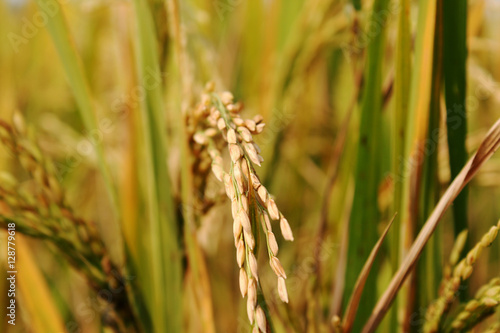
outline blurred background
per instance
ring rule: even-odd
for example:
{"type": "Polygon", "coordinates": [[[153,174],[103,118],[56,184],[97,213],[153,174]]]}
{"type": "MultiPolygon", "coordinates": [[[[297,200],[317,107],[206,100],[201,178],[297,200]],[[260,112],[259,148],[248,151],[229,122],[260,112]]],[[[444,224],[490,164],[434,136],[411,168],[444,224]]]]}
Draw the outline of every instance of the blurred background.
{"type": "MultiPolygon", "coordinates": [[[[132,226],[129,235],[139,234],[149,227],[136,203],[140,194],[131,180],[142,176],[144,161],[134,153],[140,143],[134,128],[151,86],[161,92],[167,140],[169,174],[174,202],[180,203],[181,137],[179,115],[184,104],[194,106],[206,82],[215,81],[217,90],[228,90],[245,105],[244,118],[261,114],[268,126],[257,141],[261,147],[265,161],[258,172],[294,231],[295,243],[285,243],[279,235],[280,259],[288,274],[289,305],[277,301],[274,274],[262,256],[261,279],[277,332],[327,332],[332,315],[339,312],[346,283],[343,278],[346,266],[357,265],[347,258],[347,223],[352,216],[353,196],[362,182],[356,173],[363,110],[370,110],[370,90],[374,90],[373,112],[379,113],[379,129],[373,159],[377,160],[366,186],[374,182],[376,219],[366,218],[368,244],[378,237],[395,212],[394,174],[395,142],[404,140],[393,132],[398,84],[397,56],[400,8],[399,1],[388,2],[378,25],[366,30],[372,20],[373,0],[362,1],[359,10],[350,1],[332,0],[303,1],[189,0],[178,2],[178,17],[172,16],[166,1],[146,0],[157,51],[158,69],[144,67],[139,71],[141,33],[133,2],[122,0],[59,0],[66,24],[67,32],[80,59],[97,119],[97,128],[89,132],[78,113],[79,101],[67,80],[73,74],[67,71],[57,43],[57,28],[51,33],[48,28],[52,19],[43,14],[36,1],[4,0],[0,4],[0,117],[9,123],[14,111],[19,111],[33,130],[43,153],[54,161],[56,173],[67,194],[67,200],[79,217],[95,221],[114,261],[125,263],[122,242],[133,243],[120,235],[99,169],[95,146],[102,147],[120,198],[123,220],[121,226],[132,226]],[[187,65],[180,68],[176,54],[177,42],[185,52],[187,65]],[[380,53],[370,51],[376,42],[380,53]],[[373,66],[376,79],[367,74],[373,66]]],[[[2,319],[1,332],[48,332],[44,320],[69,332],[102,332],[99,302],[80,274],[69,265],[47,241],[18,236],[18,315],[15,328],[2,319]]],[[[201,276],[203,289],[187,268],[183,276],[182,314],[185,332],[245,332],[248,328],[244,302],[239,293],[229,202],[221,199],[210,211],[197,214],[195,238],[205,263],[201,276]]],[[[476,150],[491,125],[500,117],[500,0],[473,0],[466,2],[466,42],[467,48],[465,105],[467,122],[466,148],[469,156],[476,150]]],[[[485,164],[470,184],[466,216],[472,245],[500,218],[500,158],[498,154],[485,164]]],[[[447,136],[442,134],[430,145],[437,162],[430,195],[437,201],[451,180],[447,136]]],[[[483,253],[469,282],[469,296],[500,272],[500,247],[497,241],[483,253]]],[[[454,241],[453,212],[449,209],[439,226],[432,253],[438,266],[444,267],[454,241]]],[[[380,296],[394,272],[394,234],[390,233],[375,268],[375,292],[380,296]]],[[[409,44],[414,73],[419,72],[417,60],[428,45],[419,46],[419,21],[424,1],[409,1],[409,44]]],[[[428,267],[419,270],[432,278],[428,299],[412,309],[421,321],[429,301],[435,298],[442,272],[428,267]]],[[[0,148],[0,168],[24,180],[12,153],[0,148]]],[[[437,126],[446,133],[446,110],[454,107],[445,102],[444,91],[437,100],[437,126]]],[[[8,285],[5,278],[0,279],[0,304],[6,305],[8,285]]],[[[134,273],[128,277],[147,290],[149,281],[134,273]]],[[[6,255],[0,255],[1,277],[6,273],[6,255]]],[[[421,89],[431,89],[432,78],[423,79],[421,89]]],[[[417,219],[424,222],[430,210],[424,208],[417,219]]],[[[136,248],[147,246],[147,238],[138,238],[136,248]]],[[[449,61],[444,42],[442,64],[449,61]]],[[[7,233],[0,232],[2,252],[7,233]]],[[[379,331],[386,332],[390,324],[387,319],[379,331]]],[[[498,314],[487,323],[500,319],[498,314]]],[[[411,120],[402,127],[411,128],[411,120]]]]}

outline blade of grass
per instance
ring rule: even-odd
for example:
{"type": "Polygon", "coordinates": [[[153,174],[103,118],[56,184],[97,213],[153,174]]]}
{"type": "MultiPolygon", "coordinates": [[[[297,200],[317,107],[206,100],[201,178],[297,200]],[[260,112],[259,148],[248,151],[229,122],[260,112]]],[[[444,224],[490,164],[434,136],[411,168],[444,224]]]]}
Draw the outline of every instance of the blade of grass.
{"type": "MultiPolygon", "coordinates": [[[[431,96],[434,40],[436,13],[436,0],[420,0],[419,5],[419,14],[415,55],[415,61],[411,78],[411,87],[406,126],[403,158],[399,157],[402,171],[396,181],[402,181],[402,190],[400,236],[400,251],[404,254],[413,240],[416,232],[421,186],[422,167],[425,156],[425,143],[427,136],[429,117],[429,108],[431,96]]],[[[407,306],[412,306],[412,288],[408,285],[402,291],[397,311],[402,314],[408,311],[407,306]]]]}
{"type": "Polygon", "coordinates": [[[431,92],[431,85],[435,24],[436,0],[422,0],[420,6],[418,29],[419,33],[417,37],[416,47],[415,64],[412,77],[412,87],[410,99],[409,112],[407,119],[407,128],[405,142],[405,153],[406,157],[405,161],[410,161],[410,169],[408,174],[404,174],[402,221],[407,227],[406,234],[410,233],[412,228],[414,228],[418,203],[418,193],[419,187],[414,185],[419,184],[418,180],[421,174],[421,169],[424,152],[423,145],[427,137],[428,121],[429,114],[428,109],[430,104],[431,92]]]}
{"type": "MultiPolygon", "coordinates": [[[[409,109],[411,74],[411,63],[412,37],[410,27],[410,0],[401,0],[398,21],[398,30],[396,54],[396,65],[394,83],[394,90],[395,100],[393,122],[393,173],[400,176],[403,172],[403,168],[400,158],[405,156],[405,144],[407,116],[409,109]]],[[[395,218],[391,242],[391,264],[393,273],[396,271],[400,261],[401,239],[401,220],[400,216],[396,216],[395,218]]],[[[399,181],[394,182],[393,208],[393,212],[403,211],[402,200],[403,182],[399,181]]],[[[397,299],[390,315],[390,332],[397,332],[398,328],[397,313],[398,306],[397,299]]]]}
{"type": "MultiPolygon", "coordinates": [[[[447,60],[444,65],[445,98],[447,113],[447,132],[450,172],[452,180],[459,173],[461,167],[467,159],[466,140],[467,130],[466,89],[467,29],[467,0],[451,1],[447,0],[442,2],[444,10],[443,19],[444,27],[443,32],[444,56],[447,60]]],[[[467,217],[468,211],[468,191],[466,187],[456,199],[456,203],[452,206],[455,237],[468,227],[467,217]]],[[[467,292],[463,292],[458,295],[463,302],[467,299],[467,292]]],[[[469,248],[467,240],[460,257],[466,254],[469,248]]],[[[466,291],[467,285],[464,281],[462,286],[466,291]]]]}
{"type": "MultiPolygon", "coordinates": [[[[396,55],[396,66],[394,84],[395,103],[393,121],[393,171],[396,175],[400,175],[403,171],[401,164],[400,157],[404,156],[405,145],[406,119],[409,107],[411,75],[411,58],[412,38],[410,30],[410,5],[409,0],[401,0],[398,24],[398,31],[396,55]]],[[[396,215],[393,231],[395,236],[393,237],[391,254],[392,258],[392,266],[396,269],[399,263],[400,235],[400,217],[396,215]]],[[[394,194],[393,211],[401,211],[402,182],[397,180],[394,184],[394,194]]]]}
{"type": "Polygon", "coordinates": [[[403,189],[403,199],[402,220],[407,229],[406,234],[412,233],[412,230],[415,226],[415,222],[418,203],[418,195],[419,187],[414,185],[419,184],[419,180],[421,173],[421,164],[424,154],[424,150],[422,146],[427,136],[428,119],[429,115],[428,108],[430,103],[433,56],[436,4],[436,0],[421,0],[418,28],[419,33],[417,40],[415,67],[412,77],[412,87],[410,99],[409,112],[407,119],[407,128],[405,142],[406,161],[411,161],[409,173],[405,175],[403,189]]]}
{"type": "Polygon", "coordinates": [[[384,316],[405,280],[414,267],[424,248],[447,209],[467,183],[473,178],[480,168],[496,151],[500,146],[500,118],[491,128],[474,155],[468,162],[450,185],[427,220],[414,242],[396,274],[395,274],[388,287],[376,305],[363,329],[363,333],[373,332],[384,316]]]}
{"type": "MultiPolygon", "coordinates": [[[[370,250],[375,244],[377,239],[377,227],[376,222],[380,220],[377,203],[378,183],[378,144],[382,106],[382,68],[384,60],[385,35],[387,15],[380,15],[388,11],[389,0],[375,0],[372,11],[372,21],[380,23],[380,32],[370,42],[368,46],[364,82],[365,82],[360,109],[360,129],[356,171],[355,172],[355,191],[349,228],[348,255],[344,294],[344,302],[347,302],[348,297],[353,293],[356,280],[362,270],[364,264],[369,256],[370,250]]],[[[358,319],[354,324],[353,331],[359,331],[363,322],[367,319],[370,309],[376,301],[376,278],[374,274],[366,280],[366,291],[363,295],[358,319]]]]}
{"type": "MultiPolygon", "coordinates": [[[[440,1],[437,4],[432,81],[431,98],[429,110],[429,121],[427,138],[427,142],[433,145],[426,155],[423,165],[421,184],[422,188],[421,192],[419,214],[417,223],[419,230],[424,225],[426,217],[430,215],[439,198],[438,159],[438,153],[440,122],[440,104],[443,56],[442,35],[443,24],[442,19],[442,7],[440,1]]],[[[434,234],[431,238],[423,252],[422,258],[416,270],[415,281],[412,288],[414,291],[414,302],[407,307],[405,322],[406,331],[410,331],[417,332],[421,327],[415,324],[415,320],[412,321],[412,316],[415,310],[421,308],[426,308],[436,296],[441,276],[442,268],[439,235],[434,234]]]]}
{"type": "Polygon", "coordinates": [[[140,163],[144,165],[139,174],[144,183],[146,192],[145,202],[149,219],[149,254],[151,258],[151,283],[149,291],[150,301],[149,307],[155,332],[181,332],[182,325],[181,302],[182,279],[180,246],[178,242],[178,236],[177,223],[167,167],[167,143],[161,85],[149,85],[146,81],[147,75],[153,75],[157,82],[162,82],[158,56],[158,49],[155,38],[155,32],[149,7],[145,2],[138,0],[133,0],[136,23],[136,34],[138,42],[136,48],[139,83],[141,87],[145,87],[145,97],[142,101],[141,109],[142,127],[141,131],[145,145],[142,150],[145,159],[140,163]]]}
{"type": "MultiPolygon", "coordinates": [[[[453,179],[460,171],[462,165],[467,161],[466,140],[467,128],[466,105],[465,101],[466,95],[466,67],[467,51],[466,40],[467,18],[467,0],[445,0],[443,3],[443,22],[444,28],[443,32],[444,58],[445,58],[444,67],[445,97],[447,112],[447,126],[448,144],[451,178],[453,179]]],[[[452,206],[453,214],[454,228],[455,236],[467,228],[467,204],[468,192],[466,187],[456,199],[456,204],[452,206]]],[[[465,245],[462,254],[468,252],[468,247],[465,245]]],[[[460,294],[465,296],[465,292],[460,294]]]]}
{"type": "Polygon", "coordinates": [[[354,322],[361,297],[366,281],[369,275],[375,259],[381,247],[383,242],[395,219],[396,215],[394,215],[372,250],[369,257],[365,263],[361,272],[356,282],[355,287],[351,296],[348,304],[346,308],[346,312],[344,316],[343,328],[343,332],[347,333],[351,332],[352,328],[354,322]]]}

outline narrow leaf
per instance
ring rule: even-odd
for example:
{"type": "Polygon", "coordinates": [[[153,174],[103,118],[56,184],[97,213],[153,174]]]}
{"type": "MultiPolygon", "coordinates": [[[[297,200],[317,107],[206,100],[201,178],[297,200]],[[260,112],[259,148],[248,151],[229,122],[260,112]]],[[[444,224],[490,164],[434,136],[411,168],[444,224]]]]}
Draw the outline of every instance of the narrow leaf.
{"type": "Polygon", "coordinates": [[[144,158],[139,162],[139,176],[144,188],[144,203],[149,222],[148,247],[150,260],[149,274],[144,277],[152,280],[143,281],[149,286],[147,295],[154,331],[161,332],[182,332],[182,326],[182,279],[181,256],[174,202],[171,191],[171,185],[167,165],[167,138],[165,127],[164,107],[162,96],[162,79],[159,65],[157,40],[150,9],[146,1],[133,0],[136,23],[137,42],[136,46],[137,66],[140,86],[145,88],[145,98],[141,100],[141,126],[140,131],[143,136],[144,147],[138,148],[144,158]],[[152,79],[159,84],[151,85],[148,80],[152,79]]]}
{"type": "MultiPolygon", "coordinates": [[[[445,61],[444,66],[445,97],[447,112],[447,131],[451,178],[453,179],[460,172],[462,165],[467,161],[467,153],[465,144],[467,131],[466,102],[465,104],[466,92],[466,63],[467,53],[466,40],[467,18],[467,0],[445,0],[443,3],[443,49],[445,61]]],[[[453,214],[455,235],[457,235],[463,230],[467,228],[467,191],[465,188],[456,199],[456,204],[452,206],[453,214]]],[[[465,247],[463,251],[468,251],[465,247]]]]}
{"type": "Polygon", "coordinates": [[[388,232],[394,221],[396,213],[389,223],[381,236],[375,245],[370,254],[356,282],[353,292],[351,296],[347,307],[343,325],[344,333],[347,333],[351,331],[355,318],[363,290],[367,279],[373,265],[375,259],[388,232]]]}
{"type": "MultiPolygon", "coordinates": [[[[377,203],[378,195],[380,156],[380,150],[379,139],[381,127],[382,101],[382,89],[385,41],[385,28],[387,16],[382,19],[378,17],[380,13],[388,10],[389,0],[376,0],[373,5],[372,12],[372,20],[380,20],[381,30],[370,42],[367,49],[367,59],[364,74],[364,89],[360,109],[359,141],[355,174],[355,192],[353,201],[351,219],[349,223],[348,251],[344,295],[344,302],[352,294],[355,282],[363,267],[369,255],[371,249],[377,241],[376,223],[379,219],[379,215],[377,203]]],[[[358,331],[362,322],[367,319],[369,311],[376,301],[376,280],[375,276],[367,278],[367,292],[363,293],[359,320],[354,323],[354,330],[358,331]]]]}

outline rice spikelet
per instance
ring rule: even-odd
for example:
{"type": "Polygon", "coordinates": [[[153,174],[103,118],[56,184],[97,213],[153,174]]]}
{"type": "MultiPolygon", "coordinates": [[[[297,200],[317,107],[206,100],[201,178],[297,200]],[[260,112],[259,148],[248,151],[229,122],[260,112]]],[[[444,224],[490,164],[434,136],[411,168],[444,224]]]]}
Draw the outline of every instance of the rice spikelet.
{"type": "MultiPolygon", "coordinates": [[[[213,93],[211,88],[203,94],[200,103],[192,114],[192,119],[188,119],[192,133],[191,145],[192,149],[202,155],[204,150],[211,161],[211,170],[217,180],[223,183],[226,194],[231,201],[231,210],[233,218],[233,232],[236,249],[237,264],[240,269],[240,291],[243,296],[247,295],[247,309],[249,320],[252,324],[256,318],[258,328],[264,333],[266,324],[264,310],[257,303],[257,290],[260,290],[258,273],[259,269],[256,254],[256,235],[260,226],[264,231],[270,265],[277,276],[279,296],[284,302],[288,302],[288,295],[285,281],[286,277],[285,270],[276,256],[279,250],[278,243],[272,229],[271,219],[280,221],[280,229],[284,240],[294,240],[290,226],[279,210],[278,206],[267,190],[262,184],[255,170],[255,165],[260,166],[263,159],[260,155],[260,148],[253,141],[254,136],[262,132],[265,125],[261,116],[257,116],[252,119],[243,119],[240,114],[242,107],[241,103],[234,103],[234,96],[229,92],[224,92],[220,94],[213,93]],[[223,158],[226,154],[230,156],[230,166],[228,170],[224,171],[223,158]],[[224,145],[228,149],[224,153],[224,145]]],[[[213,84],[208,85],[213,88],[213,84]]]]}

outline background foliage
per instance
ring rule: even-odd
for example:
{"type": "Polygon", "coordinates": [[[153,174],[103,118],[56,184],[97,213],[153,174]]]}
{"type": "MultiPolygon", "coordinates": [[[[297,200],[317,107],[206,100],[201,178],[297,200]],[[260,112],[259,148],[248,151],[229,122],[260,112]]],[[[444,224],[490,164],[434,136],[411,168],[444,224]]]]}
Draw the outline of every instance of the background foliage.
{"type": "MultiPolygon", "coordinates": [[[[344,311],[362,266],[391,218],[398,213],[370,273],[353,329],[359,332],[441,195],[478,147],[489,128],[500,116],[499,0],[346,1],[342,0],[285,1],[199,0],[178,1],[66,0],[10,1],[0,2],[0,117],[7,121],[19,110],[44,155],[54,161],[56,177],[66,191],[66,200],[80,218],[94,221],[107,250],[131,287],[135,310],[146,332],[231,332],[248,330],[245,305],[239,294],[229,203],[221,198],[208,212],[200,208],[191,167],[193,152],[189,150],[184,119],[197,102],[205,82],[214,81],[218,90],[230,90],[245,106],[245,116],[263,115],[267,127],[258,140],[265,160],[259,174],[294,229],[295,243],[285,243],[279,237],[280,259],[288,275],[289,305],[278,303],[274,273],[265,266],[260,273],[275,332],[327,332],[333,316],[344,311]]],[[[102,332],[102,305],[83,277],[64,260],[60,250],[47,241],[21,236],[17,248],[19,259],[19,318],[15,328],[1,321],[2,332],[102,332]]],[[[380,332],[418,331],[424,323],[426,307],[436,298],[454,240],[465,227],[469,230],[468,247],[474,246],[500,217],[500,157],[493,156],[456,200],[429,241],[413,275],[405,285],[381,325],[380,332]]],[[[460,300],[467,300],[500,271],[500,246],[495,242],[481,256],[460,300]]],[[[8,151],[1,148],[0,166],[25,185],[31,180],[8,151]]],[[[6,279],[0,279],[0,304],[6,303],[6,279]]],[[[498,312],[480,327],[485,328],[500,318],[498,312]]],[[[6,232],[0,236],[3,250],[6,232]]]]}

